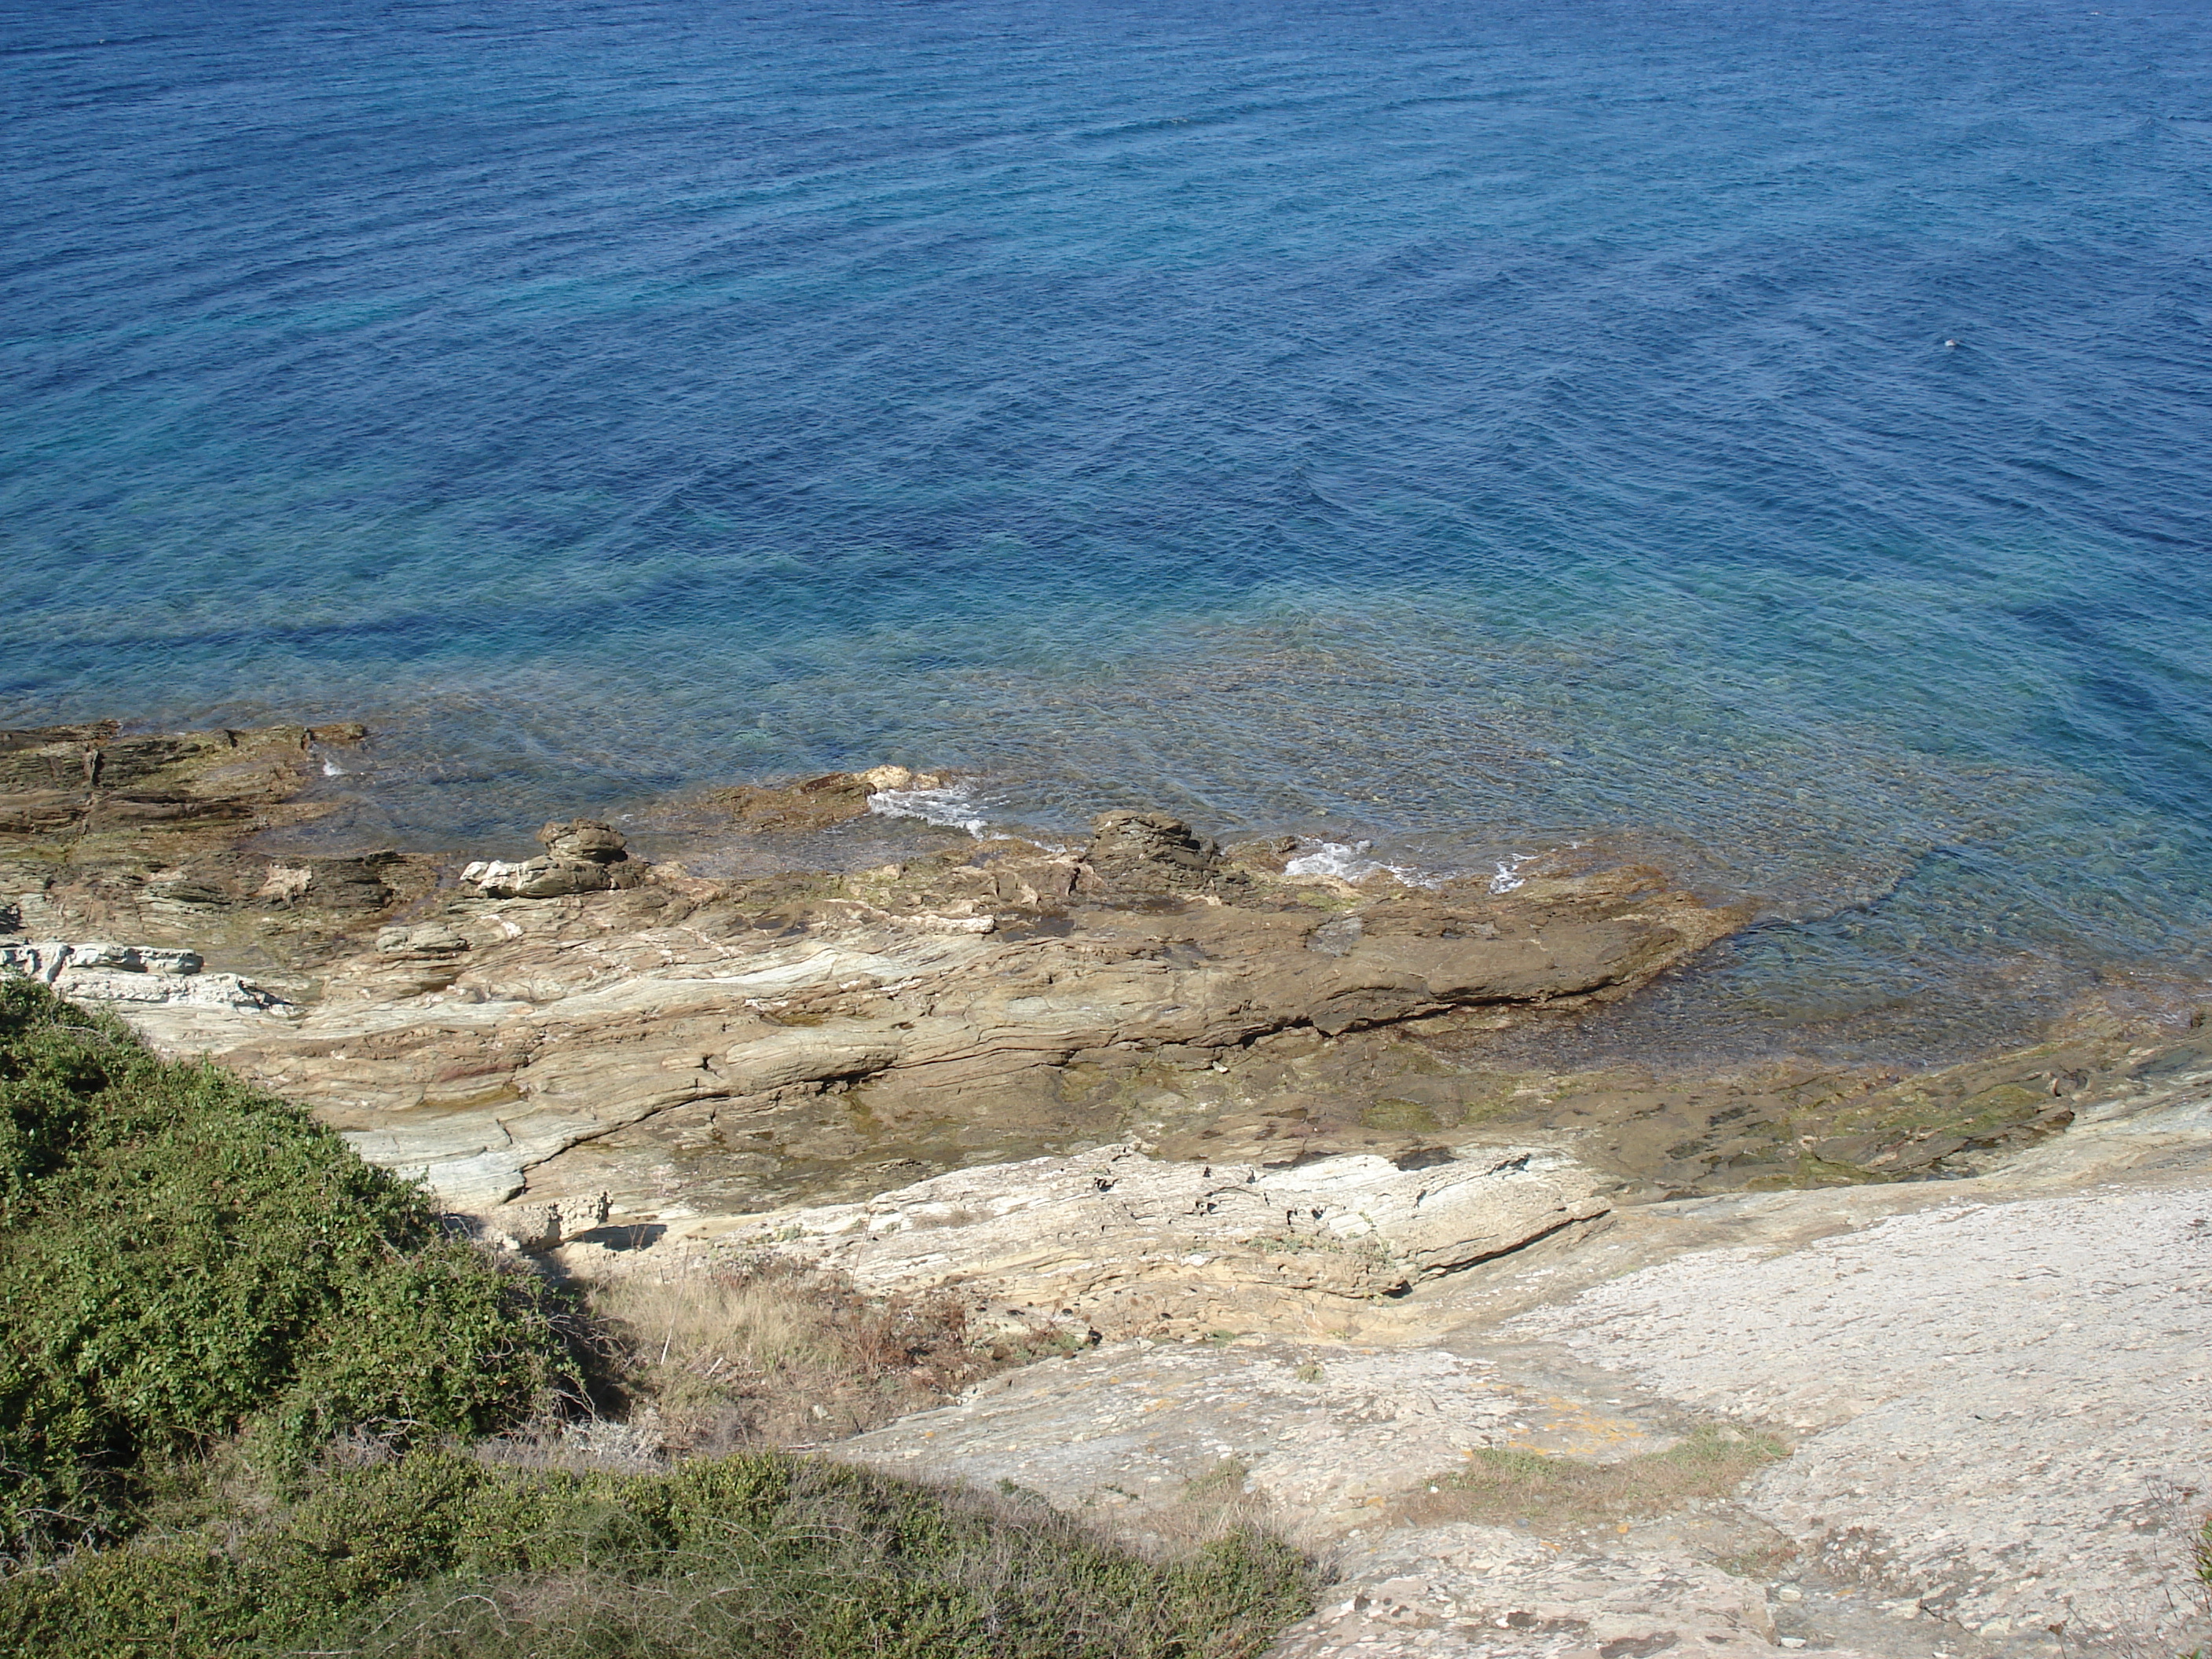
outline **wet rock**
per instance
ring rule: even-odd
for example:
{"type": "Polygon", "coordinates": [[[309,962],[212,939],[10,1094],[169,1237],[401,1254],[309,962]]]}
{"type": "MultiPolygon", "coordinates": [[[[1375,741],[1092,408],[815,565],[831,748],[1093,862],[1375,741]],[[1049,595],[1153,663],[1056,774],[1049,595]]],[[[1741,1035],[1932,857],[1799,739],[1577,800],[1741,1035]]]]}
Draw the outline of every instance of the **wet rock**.
{"type": "Polygon", "coordinates": [[[823,829],[868,814],[868,796],[880,787],[913,787],[910,773],[906,785],[870,781],[876,776],[889,778],[904,769],[878,769],[870,773],[835,772],[781,786],[743,786],[709,795],[709,801],[726,807],[734,824],[750,830],[793,832],[823,829]]]}
{"type": "Polygon", "coordinates": [[[0,732],[0,888],[21,927],[59,936],[116,935],[193,949],[248,970],[318,963],[362,919],[423,894],[434,884],[436,860],[386,852],[352,857],[267,854],[257,837],[298,829],[335,809],[336,801],[310,790],[323,777],[325,752],[365,740],[359,726],[275,727],[182,733],[126,734],[106,722],[0,732]]]}

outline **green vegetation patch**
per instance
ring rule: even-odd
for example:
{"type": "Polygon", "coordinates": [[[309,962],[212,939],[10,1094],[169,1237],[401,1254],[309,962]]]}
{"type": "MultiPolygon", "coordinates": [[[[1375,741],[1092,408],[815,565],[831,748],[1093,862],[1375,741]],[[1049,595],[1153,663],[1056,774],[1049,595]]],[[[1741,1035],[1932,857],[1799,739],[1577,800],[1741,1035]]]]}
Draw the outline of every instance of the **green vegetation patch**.
{"type": "Polygon", "coordinates": [[[447,1236],[422,1191],[365,1164],[340,1138],[291,1106],[211,1066],[161,1061],[111,1017],[88,1014],[27,979],[0,978],[0,1549],[21,1558],[120,1534],[165,1473],[234,1443],[249,1468],[280,1486],[341,1437],[387,1448],[501,1429],[538,1409],[561,1376],[561,1343],[532,1278],[504,1271],[468,1241],[447,1236]]]}
{"type": "Polygon", "coordinates": [[[94,1553],[0,1582],[0,1649],[76,1659],[149,1650],[178,1656],[313,1651],[465,1659],[710,1655],[724,1659],[845,1659],[854,1655],[974,1659],[1249,1659],[1310,1607],[1309,1572],[1295,1553],[1248,1529],[1165,1564],[1127,1553],[1036,1504],[946,1493],[842,1466],[767,1452],[692,1462],[663,1475],[496,1468],[454,1452],[426,1450],[343,1474],[240,1536],[212,1529],[94,1553]]]}

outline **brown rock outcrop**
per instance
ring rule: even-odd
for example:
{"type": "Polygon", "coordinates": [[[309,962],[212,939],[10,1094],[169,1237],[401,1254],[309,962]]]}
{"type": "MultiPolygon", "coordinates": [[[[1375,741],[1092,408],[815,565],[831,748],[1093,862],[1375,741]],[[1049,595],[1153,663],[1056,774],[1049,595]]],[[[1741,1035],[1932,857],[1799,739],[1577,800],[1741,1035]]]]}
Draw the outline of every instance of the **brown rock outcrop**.
{"type": "Polygon", "coordinates": [[[732,822],[751,831],[787,832],[821,830],[869,813],[871,795],[883,791],[932,790],[944,787],[943,777],[896,766],[882,766],[859,772],[835,772],[781,785],[749,785],[713,793],[706,798],[708,804],[726,809],[732,822]]]}
{"type": "Polygon", "coordinates": [[[635,887],[643,878],[643,866],[630,862],[624,837],[609,825],[595,820],[576,819],[546,823],[537,836],[548,849],[545,856],[516,863],[491,860],[471,862],[462,870],[459,879],[486,896],[495,898],[549,898],[635,887]]]}
{"type": "Polygon", "coordinates": [[[456,1201],[478,1204],[572,1181],[612,1190],[633,1211],[678,1204],[740,1209],[860,1178],[867,1164],[896,1153],[939,1169],[1125,1135],[1147,1121],[1149,1096],[1125,1083],[1164,1068],[1225,1066],[1270,1033],[1305,1030],[1311,1039],[1474,1004],[1510,1008],[1621,993],[1728,927],[1734,918],[1668,892],[1640,872],[1538,884],[1506,897],[1471,890],[1368,896],[1321,892],[1327,911],[1283,889],[1266,905],[1193,899],[1137,908],[1074,901],[1054,928],[1002,897],[997,861],[958,861],[860,875],[793,906],[744,890],[674,878],[627,890],[518,902],[472,898],[448,907],[442,924],[468,948],[404,946],[341,963],[319,1008],[228,1058],[280,1087],[334,1103],[324,1109],[374,1159],[421,1171],[456,1201]],[[1316,933],[1358,917],[1358,937],[1336,951],[1314,948],[1316,933]]]}
{"type": "Polygon", "coordinates": [[[1115,810],[1098,815],[1092,823],[1093,837],[1081,856],[1101,885],[1109,891],[1136,893],[1190,893],[1207,891],[1234,875],[1215,841],[1197,836],[1187,823],[1164,813],[1115,810]]]}

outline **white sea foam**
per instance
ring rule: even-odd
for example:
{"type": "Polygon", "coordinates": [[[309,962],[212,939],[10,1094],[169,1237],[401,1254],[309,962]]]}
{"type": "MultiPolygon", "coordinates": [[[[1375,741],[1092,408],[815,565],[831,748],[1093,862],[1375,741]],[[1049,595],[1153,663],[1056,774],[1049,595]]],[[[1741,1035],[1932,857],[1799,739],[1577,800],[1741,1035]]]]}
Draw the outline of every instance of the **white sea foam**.
{"type": "Polygon", "coordinates": [[[324,776],[331,777],[345,775],[345,770],[336,764],[333,760],[325,757],[322,761],[321,771],[324,776]]]}
{"type": "Polygon", "coordinates": [[[1440,878],[1412,866],[1392,864],[1367,857],[1373,842],[1362,841],[1348,844],[1323,841],[1312,851],[1303,853],[1285,862],[1285,874],[1293,877],[1328,877],[1355,884],[1378,872],[1387,872],[1403,885],[1427,887],[1437,885],[1440,878]]]}
{"type": "Polygon", "coordinates": [[[1500,860],[1496,866],[1496,872],[1488,884],[1492,894],[1506,894],[1525,885],[1525,878],[1518,873],[1522,866],[1534,860],[1539,854],[1516,854],[1506,860],[1500,860]]]}
{"type": "Polygon", "coordinates": [[[914,818],[943,827],[963,829],[974,838],[983,839],[988,830],[987,820],[975,811],[977,804],[969,786],[958,785],[933,789],[885,789],[872,793],[868,798],[869,811],[880,816],[914,818]]]}

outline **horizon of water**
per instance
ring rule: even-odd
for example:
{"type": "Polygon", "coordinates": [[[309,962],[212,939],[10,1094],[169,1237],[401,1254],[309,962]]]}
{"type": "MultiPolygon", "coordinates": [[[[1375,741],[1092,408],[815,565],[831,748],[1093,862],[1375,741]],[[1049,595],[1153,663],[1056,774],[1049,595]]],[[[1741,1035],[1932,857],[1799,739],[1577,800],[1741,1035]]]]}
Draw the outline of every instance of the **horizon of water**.
{"type": "Polygon", "coordinates": [[[1219,835],[1294,832],[1428,870],[1476,869],[1581,841],[1656,860],[1768,918],[1663,998],[1676,1045],[1934,1055],[2019,1034],[2102,975],[2204,976],[2212,930],[2212,4],[1499,4],[550,3],[96,1],[61,13],[0,3],[9,172],[0,201],[0,724],[122,716],[141,726],[358,717],[380,738],[340,791],[354,830],[409,845],[514,849],[544,817],[621,809],[704,785],[885,762],[966,769],[991,819],[1051,836],[1107,805],[1162,805],[1219,835]]]}

